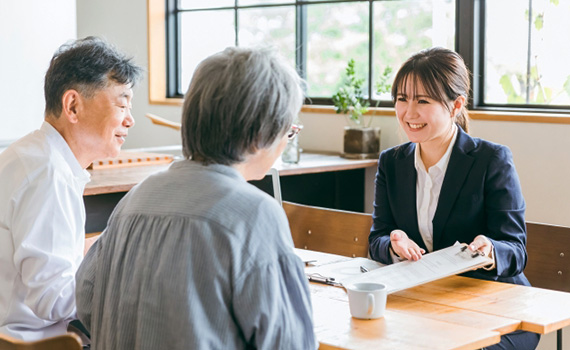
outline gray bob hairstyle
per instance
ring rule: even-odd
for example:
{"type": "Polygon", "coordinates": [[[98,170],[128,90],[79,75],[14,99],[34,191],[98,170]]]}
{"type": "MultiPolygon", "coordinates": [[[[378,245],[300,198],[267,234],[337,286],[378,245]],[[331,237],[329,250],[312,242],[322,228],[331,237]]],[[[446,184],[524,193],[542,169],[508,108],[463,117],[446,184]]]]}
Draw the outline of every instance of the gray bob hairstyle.
{"type": "Polygon", "coordinates": [[[281,137],[287,132],[303,103],[302,81],[296,72],[274,50],[230,47],[207,58],[199,64],[195,71],[184,101],[182,120],[182,140],[184,156],[205,164],[219,164],[230,165],[242,162],[246,155],[254,153],[258,149],[270,148],[281,137]]]}

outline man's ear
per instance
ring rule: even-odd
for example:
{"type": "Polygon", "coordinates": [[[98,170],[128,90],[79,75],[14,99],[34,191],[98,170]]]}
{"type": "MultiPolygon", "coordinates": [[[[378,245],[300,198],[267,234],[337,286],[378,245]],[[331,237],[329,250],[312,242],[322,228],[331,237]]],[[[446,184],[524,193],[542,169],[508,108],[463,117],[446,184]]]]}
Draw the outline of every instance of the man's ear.
{"type": "Polygon", "coordinates": [[[80,106],[82,102],[82,97],[74,88],[69,90],[65,91],[62,97],[62,116],[66,118],[69,122],[73,123],[77,123],[78,119],[78,113],[80,109],[80,106]]]}
{"type": "Polygon", "coordinates": [[[458,115],[458,114],[466,104],[466,100],[465,96],[459,95],[453,103],[452,117],[454,117],[458,115]]]}

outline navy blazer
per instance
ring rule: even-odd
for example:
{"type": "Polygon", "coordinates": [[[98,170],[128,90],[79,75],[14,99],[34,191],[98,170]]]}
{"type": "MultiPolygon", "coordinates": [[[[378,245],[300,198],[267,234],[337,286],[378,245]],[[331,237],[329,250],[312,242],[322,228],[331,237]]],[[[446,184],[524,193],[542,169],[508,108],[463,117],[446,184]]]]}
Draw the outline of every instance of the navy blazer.
{"type": "MultiPolygon", "coordinates": [[[[526,245],[525,204],[511,152],[507,147],[476,138],[471,137],[458,126],[458,134],[450,156],[433,221],[433,249],[437,250],[453,245],[456,241],[469,244],[479,234],[485,235],[494,245],[496,264],[496,270],[488,271],[481,269],[465,273],[466,276],[525,285],[530,285],[523,273],[527,260],[526,245]]],[[[396,229],[401,229],[422,248],[427,250],[418,228],[416,201],[416,181],[417,175],[414,163],[415,144],[411,142],[383,151],[380,156],[378,170],[376,177],[373,224],[369,238],[370,255],[373,259],[386,264],[392,263],[390,252],[390,232],[396,229]]]]}

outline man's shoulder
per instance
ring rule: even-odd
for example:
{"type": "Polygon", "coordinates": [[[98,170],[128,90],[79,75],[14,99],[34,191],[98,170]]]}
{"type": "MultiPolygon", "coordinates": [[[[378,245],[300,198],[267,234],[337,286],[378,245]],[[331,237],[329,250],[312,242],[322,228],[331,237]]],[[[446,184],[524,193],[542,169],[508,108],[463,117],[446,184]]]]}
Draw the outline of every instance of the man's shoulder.
{"type": "Polygon", "coordinates": [[[49,145],[41,135],[36,133],[31,133],[9,146],[5,151],[0,154],[0,178],[4,184],[14,187],[20,186],[31,183],[43,182],[51,184],[59,178],[58,174],[66,168],[59,165],[59,158],[52,151],[49,145]]]}
{"type": "Polygon", "coordinates": [[[13,143],[0,155],[0,159],[2,159],[2,163],[7,162],[11,162],[14,164],[20,164],[25,167],[29,163],[37,164],[48,163],[51,157],[48,157],[50,152],[50,146],[44,134],[37,130],[19,139],[13,143]]]}

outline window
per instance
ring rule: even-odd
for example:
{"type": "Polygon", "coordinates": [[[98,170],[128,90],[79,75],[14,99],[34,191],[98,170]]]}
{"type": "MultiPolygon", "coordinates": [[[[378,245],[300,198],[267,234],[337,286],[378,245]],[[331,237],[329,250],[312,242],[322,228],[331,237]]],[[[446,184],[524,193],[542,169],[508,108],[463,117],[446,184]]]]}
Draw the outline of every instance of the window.
{"type": "Polygon", "coordinates": [[[237,0],[201,1],[180,0],[172,2],[173,8],[169,10],[170,36],[178,36],[168,51],[173,58],[169,62],[181,62],[170,66],[170,96],[182,96],[190,81],[192,73],[200,60],[230,45],[244,46],[271,45],[275,47],[296,66],[301,75],[308,83],[307,95],[311,97],[312,103],[330,103],[330,98],[342,83],[341,78],[350,58],[355,59],[357,72],[366,82],[367,97],[390,100],[389,94],[377,96],[373,88],[380,74],[388,66],[396,71],[398,66],[414,52],[426,47],[439,46],[454,48],[455,0],[387,1],[338,1],[237,0]]]}
{"type": "Polygon", "coordinates": [[[182,97],[198,62],[209,55],[231,45],[252,46],[263,44],[275,46],[293,64],[308,83],[307,94],[313,104],[331,104],[330,98],[342,82],[343,73],[349,59],[355,59],[357,76],[365,79],[365,91],[372,105],[391,106],[389,94],[376,95],[374,87],[386,67],[393,68],[391,79],[399,67],[411,54],[428,47],[441,46],[456,50],[462,55],[473,74],[473,98],[469,106],[478,109],[517,109],[568,110],[570,106],[570,65],[561,65],[560,62],[570,62],[569,44],[558,39],[570,30],[570,3],[557,0],[354,0],[302,1],[282,0],[167,0],[167,17],[168,97],[182,97]]]}
{"type": "Polygon", "coordinates": [[[548,0],[503,0],[499,1],[487,1],[485,8],[485,21],[484,88],[482,92],[482,105],[498,107],[508,105],[521,107],[530,106],[557,108],[570,106],[570,65],[561,63],[570,61],[570,49],[567,41],[563,39],[566,33],[570,33],[570,5],[568,1],[548,0]]]}

